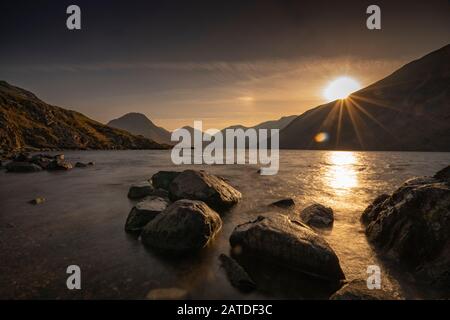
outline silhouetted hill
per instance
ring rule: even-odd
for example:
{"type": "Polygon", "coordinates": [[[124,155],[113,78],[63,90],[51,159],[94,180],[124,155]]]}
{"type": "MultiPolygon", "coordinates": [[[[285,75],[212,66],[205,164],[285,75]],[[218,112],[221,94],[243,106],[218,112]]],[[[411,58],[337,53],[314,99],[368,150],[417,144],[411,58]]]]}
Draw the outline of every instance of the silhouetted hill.
{"type": "Polygon", "coordinates": [[[167,147],[141,136],[135,136],[125,131],[108,127],[77,112],[50,105],[37,98],[34,94],[25,90],[11,85],[4,81],[0,81],[0,148],[6,150],[13,150],[25,148],[49,149],[150,149],[167,147]]]}
{"type": "Polygon", "coordinates": [[[305,149],[373,150],[410,150],[433,151],[450,151],[450,45],[446,46],[404,66],[385,78],[367,87],[352,94],[347,99],[335,101],[319,106],[306,112],[295,119],[280,132],[280,148],[305,149]],[[315,139],[316,135],[323,132],[329,137],[324,141],[318,143],[315,139]]]}
{"type": "Polygon", "coordinates": [[[128,113],[117,119],[112,120],[106,125],[116,128],[125,130],[133,134],[137,135],[141,135],[145,137],[155,141],[159,143],[171,144],[170,138],[171,134],[169,131],[161,127],[156,126],[154,123],[143,114],[139,113],[128,113]]]}

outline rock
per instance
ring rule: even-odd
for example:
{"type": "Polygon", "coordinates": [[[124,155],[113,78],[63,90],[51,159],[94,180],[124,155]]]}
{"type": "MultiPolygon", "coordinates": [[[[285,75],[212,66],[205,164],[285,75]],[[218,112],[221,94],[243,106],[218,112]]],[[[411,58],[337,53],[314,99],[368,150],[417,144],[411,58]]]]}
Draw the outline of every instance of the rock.
{"type": "Polygon", "coordinates": [[[36,205],[44,203],[46,200],[45,198],[41,197],[37,197],[37,198],[30,200],[29,203],[32,204],[36,205]]]}
{"type": "Polygon", "coordinates": [[[188,293],[186,290],[179,288],[156,288],[158,289],[153,289],[147,294],[146,298],[150,300],[183,300],[188,298],[188,293]]]}
{"type": "Polygon", "coordinates": [[[128,197],[131,199],[137,199],[152,195],[154,189],[152,185],[149,181],[145,181],[135,184],[134,184],[129,188],[128,197]]]}
{"type": "Polygon", "coordinates": [[[437,172],[434,176],[434,178],[443,181],[450,181],[450,166],[448,166],[443,169],[437,172]]]}
{"type": "Polygon", "coordinates": [[[18,162],[29,162],[31,161],[31,157],[29,153],[27,153],[21,152],[23,153],[19,153],[15,155],[14,155],[12,160],[18,162]]]}
{"type": "Polygon", "coordinates": [[[330,300],[398,300],[392,294],[382,289],[369,289],[367,286],[367,281],[358,279],[357,280],[353,280],[346,284],[339,290],[333,294],[330,298],[330,300]]]}
{"type": "Polygon", "coordinates": [[[159,188],[158,189],[154,189],[151,195],[157,196],[160,197],[169,199],[169,192],[166,190],[159,188]]]}
{"type": "Polygon", "coordinates": [[[31,172],[37,172],[42,170],[43,169],[39,166],[35,164],[29,162],[25,162],[11,161],[13,162],[9,162],[6,166],[7,172],[22,172],[26,173],[31,172]]]}
{"type": "Polygon", "coordinates": [[[53,160],[57,160],[64,161],[65,159],[65,155],[63,154],[58,154],[53,157],[55,159],[53,160]]]}
{"type": "Polygon", "coordinates": [[[166,209],[169,204],[168,200],[160,197],[152,196],[148,196],[134,206],[130,212],[127,218],[125,226],[125,230],[128,232],[140,232],[147,223],[152,220],[159,214],[166,209]]]}
{"type": "MultiPolygon", "coordinates": [[[[409,180],[405,183],[390,196],[378,205],[373,204],[366,209],[361,219],[365,223],[368,240],[381,252],[397,260],[423,284],[432,286],[438,289],[442,289],[445,296],[450,298],[450,187],[447,182],[440,181],[435,178],[424,178],[420,180],[414,179],[414,181],[409,180]]],[[[445,177],[445,173],[437,173],[438,177],[445,177]]]]}
{"type": "Polygon", "coordinates": [[[88,167],[88,164],[80,162],[76,162],[75,165],[76,168],[84,168],[88,167]]]}
{"type": "Polygon", "coordinates": [[[53,157],[52,156],[39,154],[40,155],[35,155],[31,158],[31,162],[39,166],[43,169],[45,170],[53,159],[53,157]]]}
{"type": "Polygon", "coordinates": [[[256,220],[242,224],[236,227],[232,233],[230,239],[230,243],[233,248],[238,247],[242,250],[242,254],[250,254],[262,257],[268,261],[278,263],[292,269],[302,271],[320,278],[338,282],[345,278],[344,274],[340,266],[338,258],[324,238],[317,234],[306,225],[296,220],[292,220],[286,216],[280,214],[267,217],[259,216],[256,220]]]}
{"type": "Polygon", "coordinates": [[[188,199],[204,201],[207,204],[212,208],[219,211],[223,209],[226,209],[237,203],[242,197],[241,193],[235,189],[221,178],[214,176],[203,171],[185,170],[174,179],[170,185],[169,189],[170,197],[175,200],[182,199],[188,199]]]}
{"type": "Polygon", "coordinates": [[[365,209],[361,217],[361,222],[365,224],[372,220],[373,219],[372,214],[378,211],[375,207],[382,205],[384,201],[390,197],[388,194],[381,194],[365,209]]]}
{"type": "Polygon", "coordinates": [[[168,191],[169,187],[172,182],[181,172],[173,171],[159,171],[159,172],[153,175],[151,179],[153,186],[158,189],[163,189],[168,191]]]}
{"type": "Polygon", "coordinates": [[[283,199],[272,203],[271,206],[273,206],[281,208],[289,208],[295,206],[295,203],[293,199],[291,198],[286,198],[288,199],[283,199]]]}
{"type": "Polygon", "coordinates": [[[202,201],[188,200],[178,200],[147,224],[142,231],[142,241],[145,245],[161,251],[182,253],[186,252],[197,251],[205,247],[214,237],[218,233],[222,226],[222,222],[220,216],[202,201]]]}
{"type": "Polygon", "coordinates": [[[73,168],[72,164],[71,163],[64,160],[55,159],[50,162],[47,167],[47,170],[69,170],[73,168]]]}
{"type": "Polygon", "coordinates": [[[235,287],[244,292],[249,292],[255,289],[256,285],[241,265],[232,258],[222,253],[219,257],[222,266],[225,270],[228,278],[231,284],[235,287]]]}
{"type": "Polygon", "coordinates": [[[334,216],[333,211],[330,207],[326,207],[320,204],[315,203],[309,206],[302,210],[300,214],[300,217],[303,222],[310,226],[318,228],[328,228],[332,226],[334,221],[334,216]]]}

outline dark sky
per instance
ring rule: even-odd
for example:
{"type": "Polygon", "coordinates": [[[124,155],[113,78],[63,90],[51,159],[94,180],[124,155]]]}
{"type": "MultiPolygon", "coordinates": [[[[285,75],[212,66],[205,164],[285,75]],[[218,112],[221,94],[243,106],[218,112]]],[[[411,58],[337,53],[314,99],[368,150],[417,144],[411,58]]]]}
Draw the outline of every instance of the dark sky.
{"type": "Polygon", "coordinates": [[[102,122],[132,111],[143,112],[157,123],[172,129],[185,124],[191,124],[194,119],[202,119],[210,125],[219,127],[235,123],[249,124],[290,114],[298,114],[322,102],[321,90],[333,78],[344,74],[355,78],[364,86],[388,74],[401,65],[450,43],[450,3],[446,0],[408,1],[244,1],[187,1],[108,1],[104,0],[86,1],[3,1],[0,5],[1,20],[0,78],[34,92],[48,102],[80,111],[102,122]],[[82,12],[82,31],[70,31],[66,29],[66,7],[71,4],[80,5],[82,12]],[[366,9],[369,4],[380,5],[382,13],[382,30],[371,31],[366,28],[366,9]]]}

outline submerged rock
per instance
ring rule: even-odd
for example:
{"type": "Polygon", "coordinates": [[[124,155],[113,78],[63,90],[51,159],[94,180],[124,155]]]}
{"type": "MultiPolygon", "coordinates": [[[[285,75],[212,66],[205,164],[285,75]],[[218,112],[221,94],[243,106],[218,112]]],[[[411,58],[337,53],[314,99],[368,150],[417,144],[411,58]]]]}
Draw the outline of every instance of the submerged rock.
{"type": "Polygon", "coordinates": [[[24,162],[12,161],[7,164],[6,167],[7,172],[27,173],[32,172],[37,172],[42,170],[43,169],[39,166],[33,163],[28,162],[24,162]]]}
{"type": "Polygon", "coordinates": [[[136,204],[132,209],[129,214],[126,221],[125,228],[126,232],[140,232],[147,223],[152,220],[159,214],[166,209],[169,204],[168,200],[160,197],[153,196],[149,196],[144,199],[136,204]]]}
{"type": "Polygon", "coordinates": [[[444,295],[450,298],[450,187],[444,169],[432,178],[427,177],[411,179],[406,182],[390,196],[380,203],[369,206],[363,214],[362,220],[365,224],[368,240],[376,246],[378,250],[397,260],[410,271],[419,281],[444,290],[444,295]]]}
{"type": "Polygon", "coordinates": [[[142,182],[134,184],[129,188],[128,197],[128,198],[133,199],[137,199],[152,195],[154,189],[152,185],[149,181],[142,181],[142,182]]]}
{"type": "Polygon", "coordinates": [[[250,292],[256,288],[256,284],[251,278],[242,266],[236,261],[232,258],[222,253],[219,257],[222,266],[225,270],[228,278],[231,284],[235,287],[244,292],[250,292]]]}
{"type": "Polygon", "coordinates": [[[357,280],[353,280],[346,284],[340,289],[331,296],[329,300],[397,300],[391,293],[387,292],[382,289],[369,289],[367,286],[367,281],[358,279],[357,280]]]}
{"type": "Polygon", "coordinates": [[[158,172],[152,176],[151,180],[154,187],[158,189],[159,188],[160,189],[169,190],[169,187],[172,182],[181,172],[175,171],[160,171],[158,172]]]}
{"type": "Polygon", "coordinates": [[[237,203],[242,198],[242,194],[222,179],[216,176],[209,174],[204,171],[185,170],[176,177],[169,186],[170,197],[175,200],[182,199],[190,199],[203,201],[215,210],[227,209],[237,203]]]}
{"type": "Polygon", "coordinates": [[[84,168],[88,167],[88,164],[81,162],[76,162],[75,165],[76,168],[84,168]]]}
{"type": "Polygon", "coordinates": [[[45,198],[41,197],[37,197],[37,198],[30,200],[29,203],[35,205],[41,204],[45,202],[46,200],[45,198]]]}
{"type": "Polygon", "coordinates": [[[230,243],[233,248],[238,247],[242,249],[242,254],[251,254],[266,259],[267,261],[281,264],[292,269],[302,271],[320,278],[338,282],[345,278],[344,274],[340,266],[338,258],[324,238],[317,234],[306,225],[296,220],[292,220],[286,216],[279,214],[269,217],[259,216],[256,220],[239,225],[234,230],[230,238],[230,243]]]}
{"type": "Polygon", "coordinates": [[[206,246],[214,237],[218,233],[222,226],[222,222],[219,215],[202,201],[188,200],[178,200],[172,204],[165,210],[146,225],[142,231],[142,241],[145,245],[161,251],[174,252],[179,252],[181,253],[200,250],[206,246]]]}
{"type": "Polygon", "coordinates": [[[270,205],[273,206],[281,208],[290,208],[295,206],[295,203],[293,199],[291,198],[287,198],[285,199],[279,200],[275,202],[274,202],[270,205]]]}
{"type": "Polygon", "coordinates": [[[321,205],[316,203],[307,207],[301,211],[300,216],[301,220],[310,226],[318,228],[328,228],[332,226],[334,222],[334,216],[332,208],[321,205]]]}

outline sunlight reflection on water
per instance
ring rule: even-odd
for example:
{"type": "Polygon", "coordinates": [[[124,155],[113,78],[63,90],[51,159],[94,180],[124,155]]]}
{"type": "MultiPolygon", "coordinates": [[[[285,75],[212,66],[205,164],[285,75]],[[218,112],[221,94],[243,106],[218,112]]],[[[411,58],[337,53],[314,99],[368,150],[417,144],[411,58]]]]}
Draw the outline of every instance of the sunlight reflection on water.
{"type": "Polygon", "coordinates": [[[326,168],[327,171],[325,175],[328,185],[334,189],[336,193],[340,194],[349,192],[353,188],[358,186],[358,180],[357,171],[354,166],[358,164],[358,160],[353,152],[334,151],[328,153],[328,161],[331,165],[326,168]]]}

